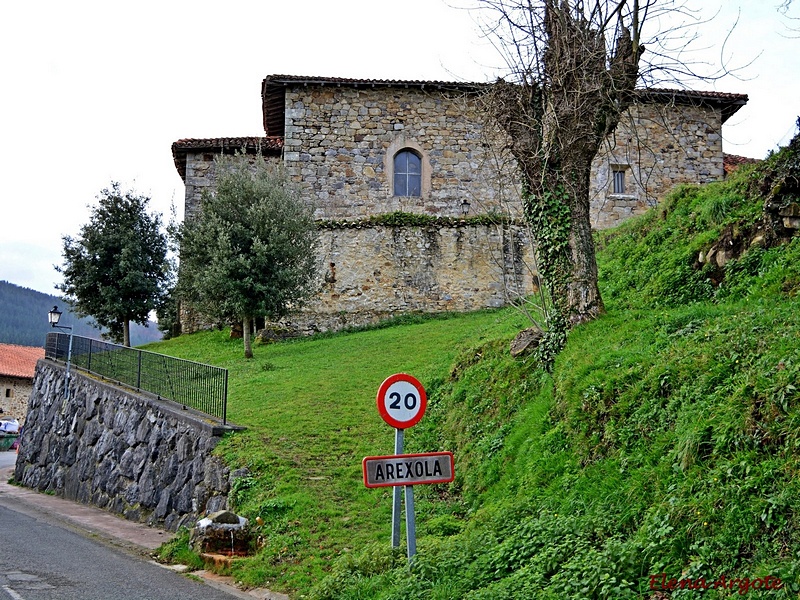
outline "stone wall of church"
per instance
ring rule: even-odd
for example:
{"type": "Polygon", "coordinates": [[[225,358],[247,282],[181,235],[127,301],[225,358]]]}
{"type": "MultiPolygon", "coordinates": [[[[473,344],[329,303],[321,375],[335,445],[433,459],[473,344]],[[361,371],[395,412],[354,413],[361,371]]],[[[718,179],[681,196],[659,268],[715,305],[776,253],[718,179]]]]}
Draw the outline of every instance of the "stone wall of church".
{"type": "MultiPolygon", "coordinates": [[[[484,124],[475,97],[465,93],[399,88],[300,87],[287,91],[284,164],[309,201],[314,203],[318,219],[355,219],[398,211],[449,217],[462,215],[464,201],[469,202],[468,215],[496,213],[520,217],[521,206],[514,163],[502,149],[502,136],[484,124]],[[404,147],[412,147],[422,155],[427,178],[421,198],[392,196],[390,162],[394,152],[404,147]]],[[[593,227],[604,230],[654,206],[663,195],[679,183],[704,183],[724,178],[720,110],[699,106],[652,104],[636,104],[624,115],[615,133],[608,138],[593,164],[591,214],[593,227]],[[625,193],[613,193],[613,172],[621,170],[625,172],[625,193]]],[[[206,151],[187,154],[185,207],[187,215],[197,210],[202,191],[214,185],[214,156],[206,151]]]]}
{"type": "Polygon", "coordinates": [[[654,206],[671,189],[680,183],[706,183],[722,179],[724,175],[720,111],[705,107],[655,104],[636,104],[624,115],[614,134],[608,138],[593,165],[592,177],[593,193],[591,204],[592,224],[597,230],[613,227],[634,215],[642,213],[654,206]],[[613,187],[613,172],[624,171],[626,186],[625,193],[615,194],[613,187]]]}
{"type": "Polygon", "coordinates": [[[185,197],[184,201],[185,217],[192,216],[200,207],[200,202],[203,192],[213,187],[215,183],[214,154],[206,152],[191,152],[187,154],[186,164],[185,187],[185,197]]]}
{"type": "Polygon", "coordinates": [[[452,217],[461,215],[463,200],[470,202],[470,214],[493,212],[519,214],[519,202],[515,186],[500,183],[512,181],[508,169],[498,169],[503,160],[496,133],[485,125],[475,96],[456,90],[427,89],[396,87],[297,87],[286,90],[284,161],[289,173],[316,206],[318,217],[324,219],[358,218],[398,211],[452,217]],[[419,198],[395,196],[392,189],[393,155],[402,148],[411,148],[421,155],[423,175],[422,194],[419,198]]]}
{"type": "MultiPolygon", "coordinates": [[[[508,266],[524,255],[523,263],[532,265],[532,247],[522,229],[500,234],[495,226],[480,224],[419,228],[364,225],[364,219],[398,211],[459,220],[465,207],[469,218],[494,213],[519,218],[522,212],[515,165],[504,150],[503,136],[484,123],[476,97],[462,91],[415,87],[301,85],[286,87],[283,163],[305,198],[314,204],[317,218],[323,221],[353,222],[353,226],[322,229],[323,243],[319,259],[325,279],[321,293],[293,323],[308,331],[333,329],[367,323],[406,311],[462,311],[507,304],[508,266]],[[392,157],[402,148],[411,148],[423,158],[422,195],[418,198],[393,196],[392,157]]],[[[716,109],[677,105],[634,105],[595,160],[592,176],[591,218],[595,229],[609,228],[652,207],[675,184],[687,182],[703,183],[724,177],[720,113],[716,109]],[[624,171],[624,193],[613,193],[613,171],[624,171]]],[[[213,155],[202,153],[186,155],[186,214],[197,210],[202,190],[214,185],[213,155]]],[[[534,279],[529,273],[516,288],[530,294],[534,279]]]]}
{"type": "Polygon", "coordinates": [[[415,227],[365,226],[322,230],[320,259],[321,292],[305,310],[291,316],[290,323],[305,333],[339,329],[373,323],[386,318],[410,312],[462,312],[501,306],[533,291],[537,281],[534,275],[532,248],[525,228],[518,225],[493,225],[471,224],[467,221],[455,221],[441,226],[415,227]]]}

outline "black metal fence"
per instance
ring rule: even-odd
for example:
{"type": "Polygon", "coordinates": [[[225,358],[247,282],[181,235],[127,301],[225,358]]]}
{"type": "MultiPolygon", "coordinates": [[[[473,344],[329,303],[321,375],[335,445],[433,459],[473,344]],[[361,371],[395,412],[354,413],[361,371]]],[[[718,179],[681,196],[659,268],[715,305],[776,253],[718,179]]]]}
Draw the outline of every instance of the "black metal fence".
{"type": "MultiPolygon", "coordinates": [[[[227,421],[227,397],[228,371],[225,369],[80,336],[72,336],[71,366],[136,389],[154,394],[160,398],[166,398],[221,419],[224,425],[227,421]]],[[[54,332],[47,334],[45,357],[52,360],[67,361],[70,334],[54,332]]]]}

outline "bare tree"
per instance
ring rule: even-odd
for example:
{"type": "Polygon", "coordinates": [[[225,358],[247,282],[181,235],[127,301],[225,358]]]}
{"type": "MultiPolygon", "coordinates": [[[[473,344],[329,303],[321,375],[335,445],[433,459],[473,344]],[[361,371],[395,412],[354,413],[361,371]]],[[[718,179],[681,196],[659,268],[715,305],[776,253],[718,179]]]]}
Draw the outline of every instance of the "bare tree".
{"type": "MultiPolygon", "coordinates": [[[[700,29],[712,21],[683,0],[474,0],[478,7],[478,19],[484,33],[505,59],[504,75],[483,97],[488,120],[501,130],[503,152],[512,155],[520,177],[523,209],[536,250],[539,280],[545,284],[546,294],[542,301],[546,322],[544,359],[560,350],[569,328],[593,319],[605,310],[600,292],[590,218],[592,164],[604,145],[607,151],[615,142],[613,133],[623,118],[633,118],[629,110],[638,97],[638,88],[666,87],[683,88],[688,82],[713,81],[746,68],[732,66],[726,51],[734,24],[720,48],[719,61],[707,62],[708,48],[698,48],[700,29]]],[[[640,151],[647,151],[633,130],[640,151]]]]}
{"type": "Polygon", "coordinates": [[[548,326],[559,331],[594,318],[605,309],[597,284],[597,271],[589,212],[591,164],[603,142],[619,122],[620,117],[633,101],[642,52],[641,28],[654,0],[596,0],[589,2],[562,0],[483,0],[482,5],[500,17],[490,31],[505,54],[510,72],[508,80],[500,80],[486,97],[487,109],[509,137],[509,149],[518,163],[522,181],[525,215],[532,228],[539,255],[539,267],[550,292],[554,309],[548,326]]]}

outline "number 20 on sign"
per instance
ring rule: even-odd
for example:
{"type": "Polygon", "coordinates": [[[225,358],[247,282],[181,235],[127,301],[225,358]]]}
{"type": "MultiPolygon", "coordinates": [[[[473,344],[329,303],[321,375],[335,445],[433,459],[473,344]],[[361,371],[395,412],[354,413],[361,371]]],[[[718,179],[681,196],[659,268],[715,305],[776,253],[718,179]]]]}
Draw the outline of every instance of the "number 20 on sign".
{"type": "Polygon", "coordinates": [[[376,398],[378,410],[383,420],[396,429],[407,429],[418,423],[424,415],[427,404],[427,398],[423,385],[415,378],[409,374],[399,373],[389,377],[381,384],[376,398]]]}

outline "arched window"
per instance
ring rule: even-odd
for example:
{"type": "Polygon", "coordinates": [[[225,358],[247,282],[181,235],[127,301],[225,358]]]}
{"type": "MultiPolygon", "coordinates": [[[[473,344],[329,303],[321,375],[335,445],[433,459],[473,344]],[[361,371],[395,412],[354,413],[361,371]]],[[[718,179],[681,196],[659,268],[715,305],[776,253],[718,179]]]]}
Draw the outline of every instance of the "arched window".
{"type": "Polygon", "coordinates": [[[421,196],[422,184],[422,166],[421,157],[413,151],[406,148],[398,152],[394,157],[394,196],[410,196],[417,197],[421,196]]]}

